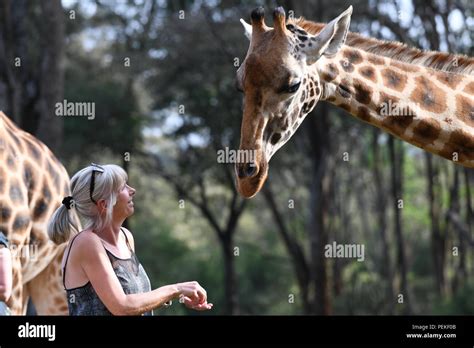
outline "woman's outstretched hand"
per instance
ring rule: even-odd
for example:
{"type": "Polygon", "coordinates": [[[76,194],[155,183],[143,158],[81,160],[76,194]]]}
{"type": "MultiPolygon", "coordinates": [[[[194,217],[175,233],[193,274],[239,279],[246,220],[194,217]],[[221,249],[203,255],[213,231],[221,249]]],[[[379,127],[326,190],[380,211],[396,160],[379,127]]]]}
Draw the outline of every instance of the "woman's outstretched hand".
{"type": "Polygon", "coordinates": [[[188,308],[200,311],[209,310],[213,307],[213,304],[207,302],[207,294],[205,290],[195,281],[190,281],[192,282],[179,283],[178,288],[180,292],[179,298],[179,302],[183,304],[188,308]]]}

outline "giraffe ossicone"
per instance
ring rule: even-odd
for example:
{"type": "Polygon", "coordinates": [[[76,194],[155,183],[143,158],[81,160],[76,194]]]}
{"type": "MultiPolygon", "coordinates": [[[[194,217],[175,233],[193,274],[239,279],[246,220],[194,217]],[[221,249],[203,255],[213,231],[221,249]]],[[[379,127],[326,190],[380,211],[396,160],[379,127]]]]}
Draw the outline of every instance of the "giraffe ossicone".
{"type": "Polygon", "coordinates": [[[244,92],[244,108],[241,129],[240,150],[255,150],[256,158],[254,163],[236,163],[237,189],[243,197],[250,198],[260,191],[267,177],[270,159],[290,138],[320,100],[327,101],[347,111],[357,118],[382,129],[416,146],[468,167],[474,167],[474,59],[465,56],[436,52],[425,52],[394,42],[385,42],[348,32],[352,10],[351,6],[328,24],[313,23],[302,18],[286,20],[284,10],[280,7],[273,11],[273,29],[265,24],[263,7],[252,11],[250,24],[240,19],[250,43],[246,57],[237,72],[236,80],[238,88],[244,92]]]}

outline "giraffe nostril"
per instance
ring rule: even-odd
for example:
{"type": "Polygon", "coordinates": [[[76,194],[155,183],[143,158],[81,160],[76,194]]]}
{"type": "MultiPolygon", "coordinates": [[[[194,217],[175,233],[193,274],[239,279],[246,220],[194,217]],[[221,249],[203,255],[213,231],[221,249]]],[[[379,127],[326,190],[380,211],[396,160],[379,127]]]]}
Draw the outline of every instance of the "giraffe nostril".
{"type": "Polygon", "coordinates": [[[252,177],[256,174],[258,169],[256,164],[252,163],[241,163],[237,164],[237,174],[239,178],[245,178],[252,177]]]}

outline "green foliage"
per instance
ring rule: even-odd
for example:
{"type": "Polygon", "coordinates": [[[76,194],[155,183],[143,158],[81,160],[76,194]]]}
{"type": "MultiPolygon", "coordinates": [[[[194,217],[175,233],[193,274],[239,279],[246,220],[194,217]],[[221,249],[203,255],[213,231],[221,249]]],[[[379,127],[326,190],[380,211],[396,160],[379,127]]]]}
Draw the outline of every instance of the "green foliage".
{"type": "Polygon", "coordinates": [[[456,294],[446,298],[437,298],[433,309],[433,314],[436,315],[474,315],[474,304],[472,298],[474,291],[474,282],[471,280],[458,290],[456,294]]]}
{"type": "Polygon", "coordinates": [[[368,269],[365,263],[361,262],[353,261],[344,268],[342,284],[344,284],[342,292],[339,296],[334,299],[334,312],[338,314],[363,315],[372,314],[383,314],[386,310],[386,286],[378,274],[368,269]]]}
{"type": "Polygon", "coordinates": [[[141,128],[144,122],[144,115],[138,111],[136,98],[124,81],[108,73],[108,69],[94,66],[97,62],[85,60],[85,58],[75,57],[75,62],[70,64],[66,72],[66,78],[65,99],[69,102],[95,102],[95,118],[90,120],[85,117],[64,117],[65,136],[67,140],[64,145],[63,153],[73,156],[81,156],[85,151],[90,153],[99,149],[109,149],[114,153],[122,155],[126,152],[131,152],[136,149],[141,141],[141,128]]]}

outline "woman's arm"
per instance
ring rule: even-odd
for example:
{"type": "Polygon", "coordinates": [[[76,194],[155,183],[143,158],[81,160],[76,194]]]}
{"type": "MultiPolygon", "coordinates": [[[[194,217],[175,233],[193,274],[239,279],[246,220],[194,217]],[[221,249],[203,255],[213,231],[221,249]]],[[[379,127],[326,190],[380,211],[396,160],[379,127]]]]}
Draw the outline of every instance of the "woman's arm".
{"type": "Polygon", "coordinates": [[[182,283],[164,286],[149,292],[137,294],[125,294],[117,278],[107,255],[98,237],[93,234],[87,234],[76,241],[76,247],[81,261],[81,265],[86,275],[100,299],[113,315],[139,315],[158,307],[169,301],[182,295],[189,299],[193,304],[195,309],[208,309],[204,308],[207,303],[207,296],[204,289],[196,282],[182,283]]]}
{"type": "Polygon", "coordinates": [[[0,301],[6,302],[10,298],[12,290],[12,266],[11,253],[9,249],[2,244],[0,244],[0,301]]]}

